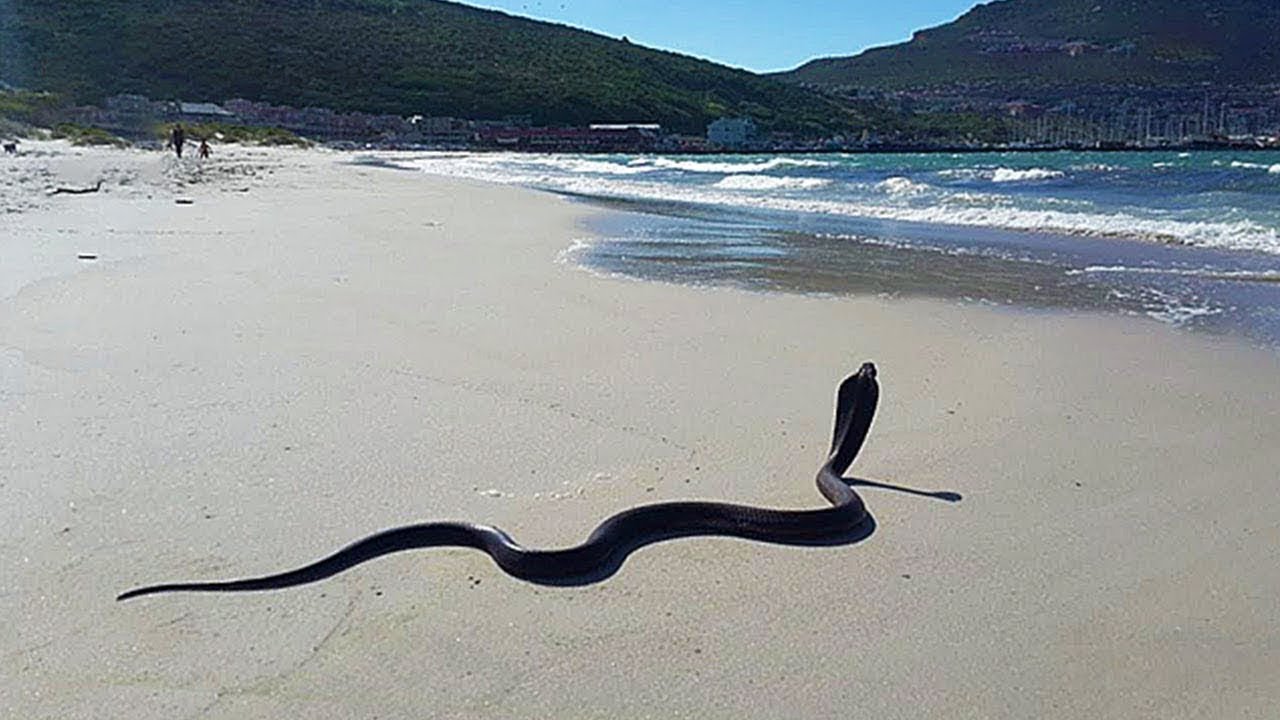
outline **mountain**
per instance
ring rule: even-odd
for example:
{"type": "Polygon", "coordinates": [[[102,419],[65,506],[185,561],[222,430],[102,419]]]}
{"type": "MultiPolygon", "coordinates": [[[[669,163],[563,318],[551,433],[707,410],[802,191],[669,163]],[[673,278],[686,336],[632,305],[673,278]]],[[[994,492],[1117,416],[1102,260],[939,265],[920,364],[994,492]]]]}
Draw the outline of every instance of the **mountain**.
{"type": "Polygon", "coordinates": [[[1008,83],[1027,86],[1116,85],[1171,86],[1203,83],[1250,85],[1278,83],[1280,69],[1280,0],[1000,0],[973,8],[954,22],[917,32],[909,42],[870,50],[853,57],[819,59],[774,77],[826,88],[863,87],[891,90],[960,84],[1008,83]]]}
{"type": "Polygon", "coordinates": [[[659,122],[670,129],[701,133],[708,121],[723,115],[750,115],[766,128],[806,132],[858,129],[866,125],[860,116],[822,95],[774,79],[568,27],[434,0],[0,0],[0,83],[61,93],[78,102],[97,102],[116,93],[136,93],[159,99],[223,101],[234,96],[289,105],[408,115],[447,115],[482,119],[527,114],[538,124],[583,124],[593,122],[659,122]]]}

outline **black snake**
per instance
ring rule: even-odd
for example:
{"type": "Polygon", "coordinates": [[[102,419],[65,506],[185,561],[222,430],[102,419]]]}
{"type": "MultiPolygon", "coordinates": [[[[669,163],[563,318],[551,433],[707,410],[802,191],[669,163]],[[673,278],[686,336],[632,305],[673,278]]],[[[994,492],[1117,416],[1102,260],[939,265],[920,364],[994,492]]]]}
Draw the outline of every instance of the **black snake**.
{"type": "Polygon", "coordinates": [[[549,584],[570,584],[577,580],[608,576],[634,548],[662,539],[700,535],[730,536],[783,544],[816,544],[841,542],[871,523],[861,499],[841,477],[856,457],[871,426],[880,393],[874,365],[868,362],[839,385],[831,452],[817,474],[817,487],[833,507],[811,510],[778,510],[714,502],[670,502],[640,506],[614,515],[602,522],[582,545],[558,550],[526,550],[499,528],[468,523],[434,522],[390,529],[357,541],[328,557],[298,569],[262,577],[228,581],[163,584],[133,589],[118,596],[117,601],[166,592],[227,592],[276,590],[319,581],[380,556],[409,549],[448,546],[470,547],[484,551],[508,574],[525,580],[549,584]]]}

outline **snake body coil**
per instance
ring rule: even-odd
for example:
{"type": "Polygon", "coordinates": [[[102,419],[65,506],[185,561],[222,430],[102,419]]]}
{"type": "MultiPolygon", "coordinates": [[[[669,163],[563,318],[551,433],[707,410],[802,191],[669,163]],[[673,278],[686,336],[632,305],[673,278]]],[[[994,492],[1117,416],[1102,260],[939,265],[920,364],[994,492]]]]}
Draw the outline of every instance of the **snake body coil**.
{"type": "Polygon", "coordinates": [[[632,549],[657,540],[698,535],[732,536],[773,543],[807,544],[836,541],[854,532],[870,518],[861,499],[841,477],[856,457],[871,426],[879,395],[875,366],[868,362],[839,386],[831,452],[817,474],[817,488],[833,506],[814,510],[778,510],[714,502],[669,502],[636,507],[608,518],[579,546],[556,550],[531,550],[523,548],[499,528],[468,523],[434,522],[390,529],[362,539],[315,563],[274,575],[230,581],[163,584],[129,590],[116,599],[120,600],[167,592],[231,592],[277,590],[319,581],[380,556],[411,549],[447,546],[476,548],[485,552],[508,574],[528,581],[555,584],[610,574],[632,549]]]}

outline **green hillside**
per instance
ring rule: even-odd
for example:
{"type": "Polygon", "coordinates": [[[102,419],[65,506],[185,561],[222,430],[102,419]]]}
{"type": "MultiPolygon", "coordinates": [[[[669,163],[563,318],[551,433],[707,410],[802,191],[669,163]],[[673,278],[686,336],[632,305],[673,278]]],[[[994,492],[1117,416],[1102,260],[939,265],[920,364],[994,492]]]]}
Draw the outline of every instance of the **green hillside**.
{"type": "Polygon", "coordinates": [[[1280,73],[1280,3],[1275,0],[1000,0],[976,7],[952,23],[918,32],[910,42],[867,51],[854,57],[814,60],[777,78],[829,87],[857,86],[896,89],[964,83],[1016,83],[1053,86],[1123,84],[1156,86],[1206,83],[1245,85],[1277,83],[1280,73]]]}
{"type": "Polygon", "coordinates": [[[592,122],[659,122],[673,129],[700,133],[708,121],[722,115],[751,115],[768,128],[812,132],[860,128],[866,123],[852,112],[819,95],[773,79],[583,31],[436,0],[0,0],[0,81],[22,87],[58,92],[85,103],[118,93],[139,93],[153,98],[220,101],[237,96],[282,104],[375,112],[491,118],[528,113],[539,124],[580,124],[592,122]]]}

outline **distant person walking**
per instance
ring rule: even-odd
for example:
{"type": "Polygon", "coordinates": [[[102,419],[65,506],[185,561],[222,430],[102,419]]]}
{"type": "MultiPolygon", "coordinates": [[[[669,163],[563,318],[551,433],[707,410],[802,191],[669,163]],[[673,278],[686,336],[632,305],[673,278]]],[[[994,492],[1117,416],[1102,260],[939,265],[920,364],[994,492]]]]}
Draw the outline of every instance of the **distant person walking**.
{"type": "Polygon", "coordinates": [[[170,145],[174,150],[178,159],[182,157],[183,148],[185,141],[185,132],[181,124],[175,124],[171,132],[170,141],[170,145]]]}
{"type": "Polygon", "coordinates": [[[206,159],[210,157],[211,151],[207,139],[202,138],[198,150],[198,157],[201,159],[206,159]]]}

